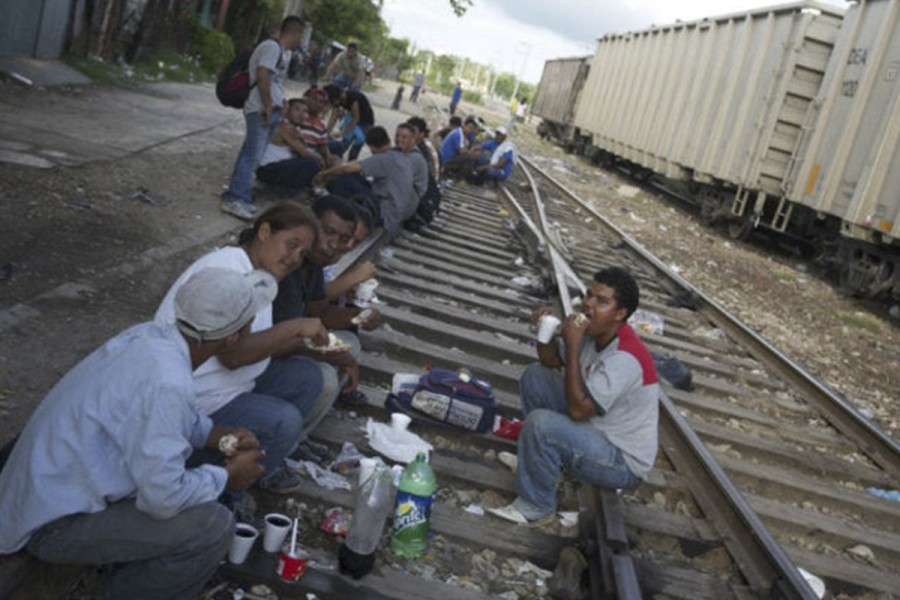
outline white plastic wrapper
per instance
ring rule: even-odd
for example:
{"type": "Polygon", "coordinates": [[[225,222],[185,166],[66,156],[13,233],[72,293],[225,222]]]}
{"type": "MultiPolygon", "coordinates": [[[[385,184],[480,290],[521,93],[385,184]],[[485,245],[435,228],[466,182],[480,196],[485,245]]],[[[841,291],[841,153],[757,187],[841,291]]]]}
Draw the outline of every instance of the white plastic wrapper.
{"type": "Polygon", "coordinates": [[[433,450],[433,446],[414,433],[407,430],[400,431],[394,428],[389,424],[375,422],[373,419],[369,418],[366,424],[366,429],[369,445],[376,451],[388,458],[397,462],[408,463],[413,462],[420,451],[429,454],[433,450]]]}
{"type": "Polygon", "coordinates": [[[662,316],[654,312],[638,309],[631,316],[628,321],[634,330],[639,334],[663,335],[664,331],[664,320],[662,316]]]}

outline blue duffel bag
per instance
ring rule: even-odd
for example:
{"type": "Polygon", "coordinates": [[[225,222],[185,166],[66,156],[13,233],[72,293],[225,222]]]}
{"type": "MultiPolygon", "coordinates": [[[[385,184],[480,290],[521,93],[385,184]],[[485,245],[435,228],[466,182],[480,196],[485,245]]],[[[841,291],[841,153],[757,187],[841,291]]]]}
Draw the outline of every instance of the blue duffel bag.
{"type": "Polygon", "coordinates": [[[389,408],[400,408],[416,420],[425,417],[429,420],[465,431],[475,433],[486,433],[492,429],[496,413],[496,399],[491,385],[466,373],[437,368],[433,368],[421,377],[414,388],[401,390],[396,395],[390,394],[387,404],[389,408]]]}

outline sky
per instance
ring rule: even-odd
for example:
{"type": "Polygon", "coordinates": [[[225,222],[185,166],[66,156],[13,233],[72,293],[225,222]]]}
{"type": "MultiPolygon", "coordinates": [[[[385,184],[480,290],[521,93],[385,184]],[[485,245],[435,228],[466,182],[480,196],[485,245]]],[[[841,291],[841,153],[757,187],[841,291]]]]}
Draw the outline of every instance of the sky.
{"type": "MultiPolygon", "coordinates": [[[[654,25],[662,25],[782,4],[787,0],[477,0],[460,19],[454,15],[447,0],[385,0],[381,16],[390,28],[392,37],[409,39],[420,49],[428,49],[440,54],[452,54],[495,66],[499,71],[511,73],[530,83],[538,83],[546,59],[593,54],[597,39],[608,33],[618,33],[646,29],[654,25]]],[[[824,4],[843,8],[847,6],[846,0],[819,0],[824,4]]]]}

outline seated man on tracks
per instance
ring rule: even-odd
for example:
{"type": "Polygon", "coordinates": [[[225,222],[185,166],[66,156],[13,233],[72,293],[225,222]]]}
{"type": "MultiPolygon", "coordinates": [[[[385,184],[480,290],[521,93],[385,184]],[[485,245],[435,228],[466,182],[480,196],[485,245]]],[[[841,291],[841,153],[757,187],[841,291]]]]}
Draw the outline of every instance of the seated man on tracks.
{"type": "MultiPolygon", "coordinates": [[[[320,225],[320,243],[313,247],[303,265],[279,282],[279,293],[273,305],[273,318],[275,323],[297,318],[319,318],[326,328],[334,332],[347,347],[342,351],[319,350],[298,345],[294,351],[311,357],[317,361],[323,380],[323,387],[315,408],[307,419],[308,432],[316,426],[339,397],[344,400],[355,401],[361,399],[356,388],[359,376],[358,358],[361,351],[359,339],[350,329],[357,324],[365,330],[375,329],[380,323],[380,314],[373,306],[360,324],[352,321],[364,311],[355,307],[342,307],[329,303],[323,268],[338,261],[355,243],[354,236],[358,220],[357,210],[350,201],[338,196],[327,196],[316,199],[312,207],[320,225]],[[348,378],[342,387],[339,382],[341,374],[348,378]],[[339,242],[333,245],[328,242],[335,239],[339,242]]],[[[320,448],[308,442],[300,444],[300,458],[309,459],[310,450],[315,455],[320,448]]]]}
{"type": "Polygon", "coordinates": [[[467,117],[462,126],[455,129],[447,135],[442,144],[439,152],[442,166],[442,173],[445,178],[463,178],[471,171],[475,158],[475,154],[470,148],[470,138],[479,128],[477,120],[473,117],[467,117]]]}
{"type": "Polygon", "coordinates": [[[467,179],[471,183],[475,185],[482,185],[487,182],[499,182],[507,180],[510,175],[516,159],[516,148],[508,139],[506,127],[496,127],[494,138],[481,143],[481,155],[476,160],[474,169],[467,179]]]}
{"type": "MultiPolygon", "coordinates": [[[[564,471],[579,481],[610,488],[629,488],[638,485],[653,466],[657,450],[658,404],[659,383],[650,353],[626,321],[638,306],[639,292],[636,282],[626,270],[614,267],[597,272],[585,298],[583,315],[571,315],[563,325],[561,343],[556,339],[537,347],[539,362],[528,367],[520,380],[520,393],[526,418],[518,440],[517,497],[511,505],[489,510],[494,515],[521,524],[540,524],[552,519],[556,509],[556,491],[559,478],[564,471]]],[[[539,309],[534,316],[546,314],[549,309],[539,309]]]]}
{"type": "Polygon", "coordinates": [[[283,187],[293,195],[308,188],[314,175],[326,164],[320,153],[308,147],[299,129],[308,116],[307,100],[303,98],[289,99],[286,119],[282,120],[271,137],[255,174],[259,180],[272,185],[283,187]]]}
{"type": "Polygon", "coordinates": [[[247,337],[256,312],[273,301],[278,284],[270,274],[259,270],[243,273],[212,267],[195,273],[181,288],[175,299],[176,322],[162,324],[150,321],[125,330],[79,363],[53,388],[34,413],[16,445],[0,477],[0,552],[13,553],[24,547],[29,553],[49,563],[117,563],[106,581],[105,598],[196,598],[227,552],[235,533],[232,513],[216,500],[225,490],[242,491],[262,474],[258,441],[249,431],[214,426],[210,419],[196,412],[193,371],[212,357],[229,352],[247,337]],[[202,465],[187,469],[185,462],[194,447],[218,450],[225,435],[235,434],[235,446],[221,450],[226,456],[224,466],[202,465]]]}
{"type": "Polygon", "coordinates": [[[370,200],[368,207],[378,223],[379,216],[385,230],[392,234],[396,233],[405,221],[416,213],[419,201],[414,185],[413,172],[408,158],[402,150],[393,148],[386,130],[377,125],[366,133],[366,142],[372,155],[364,159],[337,165],[318,173],[313,181],[314,186],[324,186],[332,193],[346,198],[364,197],[370,200]]]}

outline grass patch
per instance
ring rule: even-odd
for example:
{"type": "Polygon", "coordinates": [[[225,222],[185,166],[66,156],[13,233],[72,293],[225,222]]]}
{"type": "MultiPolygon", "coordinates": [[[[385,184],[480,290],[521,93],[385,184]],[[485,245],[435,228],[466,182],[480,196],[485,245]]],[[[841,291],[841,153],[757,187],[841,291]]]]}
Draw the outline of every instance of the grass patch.
{"type": "Polygon", "coordinates": [[[776,270],[774,273],[775,278],[781,281],[789,283],[795,283],[798,279],[797,275],[789,271],[776,270]]]}
{"type": "Polygon", "coordinates": [[[840,312],[837,317],[844,323],[876,334],[881,332],[881,324],[873,317],[864,313],[856,311],[858,312],[840,312]]]}
{"type": "Polygon", "coordinates": [[[197,58],[168,51],[163,51],[146,60],[134,65],[101,62],[93,59],[67,58],[65,62],[83,73],[97,84],[110,85],[164,81],[188,83],[215,81],[215,76],[203,68],[197,58]]]}

